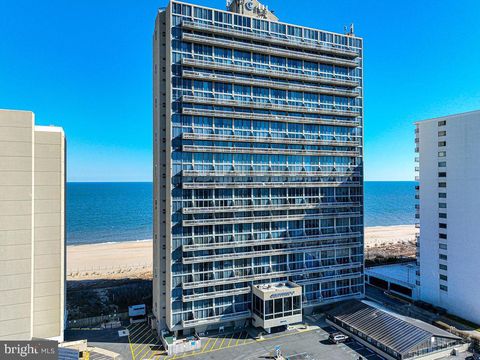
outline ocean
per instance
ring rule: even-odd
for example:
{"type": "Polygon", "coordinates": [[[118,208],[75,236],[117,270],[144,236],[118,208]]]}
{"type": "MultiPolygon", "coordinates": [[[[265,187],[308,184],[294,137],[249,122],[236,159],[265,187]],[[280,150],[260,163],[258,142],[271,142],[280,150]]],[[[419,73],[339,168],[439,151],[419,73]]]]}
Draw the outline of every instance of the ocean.
{"type": "MultiPolygon", "coordinates": [[[[152,183],[67,183],[67,244],[72,245],[98,243],[147,240],[152,238],[152,183]]],[[[410,224],[414,224],[414,208],[415,182],[365,182],[365,226],[384,226],[410,224]]]]}

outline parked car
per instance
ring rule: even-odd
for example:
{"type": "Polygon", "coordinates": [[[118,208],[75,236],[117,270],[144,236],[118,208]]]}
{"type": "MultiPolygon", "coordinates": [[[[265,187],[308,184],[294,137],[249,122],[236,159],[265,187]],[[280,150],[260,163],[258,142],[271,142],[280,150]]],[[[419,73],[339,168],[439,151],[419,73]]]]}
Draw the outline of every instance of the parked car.
{"type": "Polygon", "coordinates": [[[336,344],[344,342],[350,338],[346,335],[339,332],[336,333],[334,333],[330,334],[329,339],[329,341],[336,344]]]}

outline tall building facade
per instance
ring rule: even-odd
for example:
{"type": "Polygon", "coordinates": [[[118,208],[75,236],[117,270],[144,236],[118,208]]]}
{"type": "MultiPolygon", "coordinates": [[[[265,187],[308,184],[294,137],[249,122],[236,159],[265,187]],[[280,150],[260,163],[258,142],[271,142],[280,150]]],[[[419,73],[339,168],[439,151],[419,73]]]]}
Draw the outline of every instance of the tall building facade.
{"type": "Polygon", "coordinates": [[[45,338],[63,341],[65,301],[65,196],[65,137],[62,128],[35,126],[33,112],[0,110],[0,340],[29,340],[33,338],[45,338]]]}
{"type": "Polygon", "coordinates": [[[419,184],[417,194],[419,201],[417,215],[419,219],[420,233],[418,240],[418,254],[419,274],[417,283],[420,289],[420,298],[427,302],[446,309],[453,314],[480,324],[480,276],[479,267],[480,241],[478,233],[480,199],[478,192],[480,181],[480,144],[477,140],[480,136],[480,111],[471,112],[416,122],[416,148],[418,155],[419,184]]]}
{"type": "Polygon", "coordinates": [[[232,1],[227,12],[172,0],[157,16],[154,34],[154,280],[153,309],[158,328],[186,333],[250,322],[255,311],[267,320],[290,315],[332,302],[363,296],[363,158],[362,39],[350,34],[338,34],[281,23],[267,7],[255,1],[232,1]],[[270,283],[274,289],[283,289],[287,283],[303,288],[300,302],[295,298],[252,302],[252,287],[261,292],[270,283]]]}

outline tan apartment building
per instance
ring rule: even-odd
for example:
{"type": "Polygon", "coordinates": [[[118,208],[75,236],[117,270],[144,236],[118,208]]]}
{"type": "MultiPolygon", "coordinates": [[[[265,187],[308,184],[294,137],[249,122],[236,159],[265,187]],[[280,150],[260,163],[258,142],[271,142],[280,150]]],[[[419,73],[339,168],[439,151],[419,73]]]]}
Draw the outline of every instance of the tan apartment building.
{"type": "Polygon", "coordinates": [[[65,137],[62,128],[35,126],[33,113],[29,111],[20,111],[0,110],[0,340],[28,340],[32,338],[43,338],[63,340],[65,301],[65,137]]]}

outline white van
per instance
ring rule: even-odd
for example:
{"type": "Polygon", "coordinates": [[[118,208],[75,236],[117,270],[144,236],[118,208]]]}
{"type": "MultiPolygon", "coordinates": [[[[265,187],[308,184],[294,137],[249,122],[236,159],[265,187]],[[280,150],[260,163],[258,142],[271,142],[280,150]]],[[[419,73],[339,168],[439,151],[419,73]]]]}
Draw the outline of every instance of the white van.
{"type": "Polygon", "coordinates": [[[334,333],[330,334],[329,339],[329,341],[336,344],[344,342],[350,338],[346,335],[339,332],[336,333],[334,333]]]}

